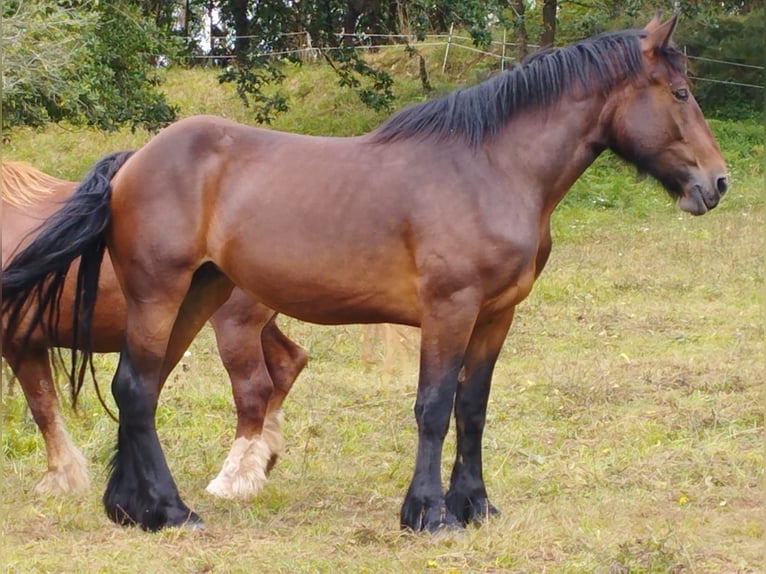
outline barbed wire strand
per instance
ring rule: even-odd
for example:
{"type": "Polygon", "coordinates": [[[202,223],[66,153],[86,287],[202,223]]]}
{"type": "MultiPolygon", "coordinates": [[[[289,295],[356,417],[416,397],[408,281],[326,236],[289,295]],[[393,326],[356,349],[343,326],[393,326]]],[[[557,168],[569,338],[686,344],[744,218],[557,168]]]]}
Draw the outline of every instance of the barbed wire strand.
{"type": "Polygon", "coordinates": [[[764,89],[764,86],[759,86],[759,85],[737,82],[723,80],[719,80],[710,78],[705,78],[694,76],[689,76],[690,79],[714,83],[738,86],[752,88],[760,89],[764,89]]]}
{"type": "Polygon", "coordinates": [[[734,66],[749,68],[759,70],[764,70],[764,66],[758,66],[750,64],[746,64],[728,61],[696,56],[688,56],[687,54],[687,58],[694,60],[706,61],[734,66]]]}

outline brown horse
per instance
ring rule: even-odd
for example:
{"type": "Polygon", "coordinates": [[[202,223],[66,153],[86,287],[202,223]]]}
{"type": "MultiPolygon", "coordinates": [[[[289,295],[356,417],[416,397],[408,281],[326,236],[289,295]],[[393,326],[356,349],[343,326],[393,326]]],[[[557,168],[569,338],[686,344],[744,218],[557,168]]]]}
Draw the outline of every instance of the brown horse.
{"type": "Polygon", "coordinates": [[[645,28],[605,34],[537,56],[478,85],[402,110],[369,134],[347,138],[310,137],[247,127],[213,117],[193,117],[171,125],[131,156],[121,152],[101,159],[62,210],[51,218],[42,234],[5,269],[2,303],[21,319],[26,297],[35,292],[55,306],[55,288],[49,297],[41,286],[55,284],[57,270],[82,254],[80,298],[85,311],[91,306],[89,266],[107,246],[128,301],[128,329],[112,390],[120,410],[118,445],[104,498],[107,515],[116,522],[152,529],[201,521],[182,501],[167,466],[156,432],[154,412],[165,377],[206,319],[237,285],[270,307],[303,320],[326,324],[392,322],[421,327],[420,369],[415,408],[418,436],[414,473],[399,515],[402,527],[431,530],[467,523],[497,512],[488,499],[482,471],[481,443],[492,373],[517,305],[528,295],[551,250],[549,215],[570,187],[602,151],[610,149],[660,181],[684,211],[701,215],[716,206],[727,187],[725,163],[688,86],[682,54],[668,43],[677,18],[661,23],[656,16],[645,28]],[[457,449],[448,489],[443,493],[440,474],[442,447],[454,406],[457,449]]]}
{"type": "MultiPolygon", "coordinates": [[[[237,425],[234,444],[219,475],[208,485],[208,491],[218,496],[245,498],[256,494],[265,481],[265,476],[281,449],[280,418],[281,403],[307,360],[305,352],[282,333],[274,322],[275,313],[240,290],[235,290],[230,298],[211,318],[221,358],[230,376],[234,399],[237,409],[237,425]],[[268,399],[251,391],[263,385],[256,380],[260,377],[271,377],[276,392],[268,399]]],[[[50,493],[71,492],[88,488],[89,482],[84,457],[73,444],[58,413],[56,392],[48,359],[50,347],[55,345],[71,347],[71,319],[58,322],[55,332],[47,333],[45,327],[35,330],[25,346],[20,333],[4,340],[3,355],[18,378],[35,421],[40,429],[46,445],[48,470],[34,489],[39,492],[50,493]]],[[[4,266],[11,254],[75,189],[76,183],[55,178],[20,162],[2,162],[2,261],[4,266]]],[[[93,352],[118,352],[124,337],[126,317],[125,302],[108,256],[102,266],[92,326],[93,352]]],[[[71,308],[64,303],[72,299],[64,295],[61,311],[64,317],[71,317],[71,308]]],[[[66,286],[67,294],[74,288],[74,273],[66,286]]]]}

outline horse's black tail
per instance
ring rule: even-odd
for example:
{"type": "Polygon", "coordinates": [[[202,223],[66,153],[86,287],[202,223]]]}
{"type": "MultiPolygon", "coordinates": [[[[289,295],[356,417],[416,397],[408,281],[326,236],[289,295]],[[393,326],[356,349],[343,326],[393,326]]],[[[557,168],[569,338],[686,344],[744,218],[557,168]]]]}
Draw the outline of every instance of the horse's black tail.
{"type": "Polygon", "coordinates": [[[23,341],[27,341],[32,331],[39,327],[44,328],[53,341],[60,314],[59,310],[66,274],[73,260],[80,256],[73,306],[72,353],[71,377],[72,383],[72,397],[75,404],[89,364],[92,371],[91,339],[91,324],[101,264],[105,248],[104,232],[110,222],[109,198],[111,193],[111,179],[134,152],[122,151],[104,156],[95,163],[73,193],[43,225],[34,239],[22,250],[16,254],[2,271],[2,314],[7,317],[5,337],[9,340],[20,326],[23,313],[31,313],[23,341]],[[84,355],[78,370],[76,358],[78,343],[84,355]]]}

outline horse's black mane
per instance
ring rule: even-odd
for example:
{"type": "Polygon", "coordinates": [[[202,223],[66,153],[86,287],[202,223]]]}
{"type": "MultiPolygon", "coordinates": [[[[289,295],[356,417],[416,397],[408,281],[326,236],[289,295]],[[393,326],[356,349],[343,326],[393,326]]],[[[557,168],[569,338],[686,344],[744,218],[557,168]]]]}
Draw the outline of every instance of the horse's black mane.
{"type": "MultiPolygon", "coordinates": [[[[637,29],[602,34],[558,49],[540,51],[532,54],[514,67],[472,87],[459,89],[441,97],[408,107],[394,114],[371,133],[373,141],[382,143],[411,137],[436,138],[460,137],[475,146],[486,136],[491,135],[517,110],[528,108],[541,108],[555,101],[577,80],[583,88],[592,90],[593,86],[605,92],[623,79],[634,77],[643,64],[639,38],[647,33],[643,30],[637,29]]],[[[683,70],[683,55],[669,44],[658,51],[675,70],[683,70]]]]}

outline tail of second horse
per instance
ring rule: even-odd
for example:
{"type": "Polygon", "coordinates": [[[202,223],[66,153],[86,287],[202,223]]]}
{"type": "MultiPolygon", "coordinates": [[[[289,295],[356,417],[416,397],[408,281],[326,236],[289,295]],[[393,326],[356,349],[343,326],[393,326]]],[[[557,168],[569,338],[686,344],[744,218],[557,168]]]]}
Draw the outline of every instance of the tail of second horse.
{"type": "Polygon", "coordinates": [[[100,269],[105,249],[104,233],[110,222],[109,200],[111,192],[111,179],[132,155],[133,151],[121,151],[104,156],[96,162],[74,192],[42,226],[34,239],[23,249],[14,256],[2,271],[2,312],[7,321],[5,337],[10,339],[17,329],[21,328],[23,312],[33,314],[24,322],[27,338],[34,329],[44,326],[52,337],[60,316],[59,306],[67,273],[73,260],[80,257],[73,306],[72,350],[80,346],[84,357],[78,368],[74,350],[71,371],[75,400],[82,385],[87,366],[91,361],[91,335],[90,328],[95,301],[100,269]]]}

